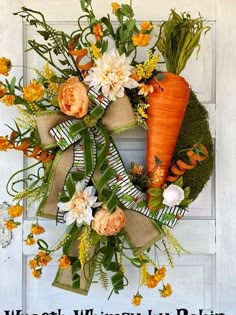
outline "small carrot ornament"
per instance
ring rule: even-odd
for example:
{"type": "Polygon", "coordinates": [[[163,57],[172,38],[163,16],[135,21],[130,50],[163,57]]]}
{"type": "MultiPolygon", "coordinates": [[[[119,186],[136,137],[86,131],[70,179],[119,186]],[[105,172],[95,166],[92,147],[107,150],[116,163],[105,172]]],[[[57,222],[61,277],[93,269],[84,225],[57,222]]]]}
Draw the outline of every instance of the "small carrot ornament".
{"type": "Polygon", "coordinates": [[[199,47],[199,41],[203,30],[207,31],[210,27],[204,26],[202,18],[192,19],[189,14],[178,15],[173,9],[168,20],[161,25],[161,30],[157,47],[162,54],[166,64],[167,71],[152,78],[149,84],[153,86],[154,92],[149,94],[148,101],[149,106],[147,112],[147,123],[148,127],[147,136],[147,149],[146,162],[148,175],[151,179],[151,187],[160,187],[165,183],[172,158],[189,99],[190,89],[188,84],[183,77],[179,76],[180,72],[184,69],[188,59],[196,47],[199,47]]]}

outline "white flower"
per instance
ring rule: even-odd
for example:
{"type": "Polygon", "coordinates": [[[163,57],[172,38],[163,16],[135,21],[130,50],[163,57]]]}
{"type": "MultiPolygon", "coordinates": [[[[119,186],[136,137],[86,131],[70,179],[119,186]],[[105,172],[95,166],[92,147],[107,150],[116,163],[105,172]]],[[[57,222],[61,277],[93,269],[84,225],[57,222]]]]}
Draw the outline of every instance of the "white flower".
{"type": "Polygon", "coordinates": [[[171,207],[177,205],[181,204],[180,203],[184,198],[184,190],[180,187],[174,184],[172,184],[166,188],[163,193],[163,199],[164,197],[163,204],[171,207]]]}
{"type": "Polygon", "coordinates": [[[82,182],[78,182],[76,185],[76,191],[70,201],[66,203],[61,203],[63,202],[58,203],[59,210],[67,212],[66,217],[65,215],[66,220],[66,224],[69,225],[73,223],[75,221],[77,222],[77,226],[79,226],[83,223],[85,223],[89,225],[94,218],[93,219],[92,211],[92,207],[97,207],[102,204],[100,203],[102,202],[96,202],[98,197],[94,196],[96,191],[94,187],[90,186],[84,189],[85,184],[83,180],[82,182]]]}
{"type": "Polygon", "coordinates": [[[124,88],[128,88],[130,89],[138,87],[138,82],[131,78],[131,72],[133,68],[130,64],[131,62],[131,58],[125,56],[125,54],[120,55],[116,49],[113,49],[111,52],[102,54],[102,57],[96,60],[96,66],[91,68],[89,71],[89,75],[85,78],[84,82],[89,84],[90,87],[94,87],[97,91],[101,88],[102,93],[111,100],[114,101],[118,97],[124,96],[124,88]]]}

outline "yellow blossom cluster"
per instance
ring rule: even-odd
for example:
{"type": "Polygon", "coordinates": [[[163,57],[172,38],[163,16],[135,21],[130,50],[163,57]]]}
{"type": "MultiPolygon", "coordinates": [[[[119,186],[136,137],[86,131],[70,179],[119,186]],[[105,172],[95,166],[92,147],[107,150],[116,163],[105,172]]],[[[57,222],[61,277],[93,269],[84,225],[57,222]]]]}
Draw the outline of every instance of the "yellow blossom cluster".
{"type": "Polygon", "coordinates": [[[63,255],[58,261],[59,263],[58,267],[61,269],[66,269],[70,267],[71,263],[71,261],[67,255],[63,255]]]}
{"type": "Polygon", "coordinates": [[[36,241],[33,236],[33,235],[30,234],[25,241],[25,242],[27,246],[31,246],[35,244],[36,242],[36,241]]]}
{"type": "Polygon", "coordinates": [[[13,221],[15,220],[8,220],[10,221],[6,221],[4,225],[5,227],[8,231],[12,231],[13,229],[17,228],[17,224],[13,221]]]}
{"type": "Polygon", "coordinates": [[[13,95],[7,95],[9,94],[5,95],[1,98],[1,102],[5,104],[5,105],[11,107],[9,106],[13,106],[15,100],[15,96],[13,95]]]}
{"type": "Polygon", "coordinates": [[[158,166],[157,166],[153,172],[152,177],[152,181],[153,183],[157,183],[161,181],[164,175],[164,170],[160,168],[162,167],[158,166]]]}
{"type": "Polygon", "coordinates": [[[101,41],[99,40],[101,39],[103,35],[103,31],[102,24],[101,23],[98,23],[94,25],[93,28],[93,33],[97,41],[101,41]]]}
{"type": "Polygon", "coordinates": [[[37,235],[41,234],[45,232],[45,229],[37,223],[38,224],[33,224],[31,227],[31,232],[33,235],[37,235]]]}
{"type": "Polygon", "coordinates": [[[40,278],[42,273],[42,267],[47,266],[50,261],[52,260],[51,256],[47,253],[42,251],[39,251],[35,258],[29,261],[29,266],[32,271],[32,276],[35,278],[40,278]]]}
{"type": "Polygon", "coordinates": [[[154,89],[152,85],[144,84],[143,83],[139,85],[139,89],[140,87],[138,94],[141,95],[145,96],[145,97],[149,95],[151,93],[153,93],[154,89]]]}
{"type": "Polygon", "coordinates": [[[143,170],[143,166],[142,165],[138,165],[134,164],[133,166],[132,164],[131,172],[136,175],[141,175],[143,170]]]}
{"type": "Polygon", "coordinates": [[[151,40],[150,32],[151,32],[153,28],[153,24],[149,21],[144,21],[146,22],[142,22],[140,26],[140,31],[138,34],[134,34],[132,37],[132,39],[134,46],[139,46],[143,47],[149,45],[149,44],[151,40]]]}
{"type": "Polygon", "coordinates": [[[56,76],[55,72],[50,68],[48,63],[44,66],[44,70],[42,74],[42,75],[47,84],[48,84],[47,89],[48,90],[54,93],[58,93],[59,85],[59,84],[53,81],[53,77],[54,79],[56,76]]]}
{"type": "Polygon", "coordinates": [[[116,2],[114,2],[110,5],[112,5],[112,11],[114,14],[120,9],[120,5],[116,2]]]}
{"type": "Polygon", "coordinates": [[[161,297],[165,298],[171,295],[172,293],[172,289],[169,283],[165,284],[167,285],[163,285],[163,289],[159,291],[161,292],[161,297]]]}
{"type": "Polygon", "coordinates": [[[23,88],[23,96],[26,101],[30,102],[30,103],[38,100],[43,97],[45,91],[44,90],[43,86],[35,79],[31,81],[31,83],[23,88]]]}
{"type": "Polygon", "coordinates": [[[132,300],[132,304],[135,306],[139,306],[141,303],[142,297],[139,293],[138,291],[137,294],[134,295],[132,300]]]}
{"type": "Polygon", "coordinates": [[[153,75],[153,71],[154,71],[160,58],[160,55],[153,55],[150,53],[149,52],[148,58],[142,65],[142,63],[137,65],[136,67],[137,69],[137,74],[140,78],[144,79],[148,79],[153,75]]]}
{"type": "Polygon", "coordinates": [[[15,205],[8,208],[8,213],[10,217],[15,218],[21,216],[23,212],[23,207],[19,205],[15,205]]]}
{"type": "Polygon", "coordinates": [[[0,74],[5,75],[3,76],[8,76],[9,72],[10,71],[12,66],[11,61],[11,60],[4,57],[1,57],[0,60],[0,74]]]}
{"type": "Polygon", "coordinates": [[[145,21],[141,23],[140,28],[141,31],[151,31],[153,29],[153,25],[152,22],[148,21],[145,21]]]}
{"type": "Polygon", "coordinates": [[[133,34],[132,39],[134,46],[139,46],[143,47],[149,45],[149,44],[151,40],[151,36],[148,34],[144,34],[140,32],[141,33],[135,34],[134,35],[133,34]]]}
{"type": "Polygon", "coordinates": [[[0,151],[7,151],[7,149],[12,149],[13,147],[13,146],[10,142],[7,136],[0,136],[0,151]]]}
{"type": "Polygon", "coordinates": [[[97,44],[91,43],[91,46],[89,48],[92,59],[98,59],[102,57],[102,55],[101,50],[95,45],[97,44]]]}

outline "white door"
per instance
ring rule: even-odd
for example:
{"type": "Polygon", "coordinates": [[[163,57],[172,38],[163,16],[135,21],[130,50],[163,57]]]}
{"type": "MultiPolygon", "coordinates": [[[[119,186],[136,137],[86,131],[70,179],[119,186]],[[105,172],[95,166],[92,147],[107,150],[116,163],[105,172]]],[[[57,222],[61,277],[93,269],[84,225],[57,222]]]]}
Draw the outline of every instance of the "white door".
{"type": "MultiPolygon", "coordinates": [[[[234,15],[236,4],[233,0],[222,1],[216,0],[200,0],[196,2],[184,0],[175,1],[133,0],[133,6],[137,19],[159,21],[167,18],[171,8],[175,8],[179,11],[188,11],[196,17],[200,11],[212,27],[203,40],[198,60],[194,56],[183,74],[197,94],[199,98],[209,111],[212,134],[216,139],[216,172],[198,200],[192,206],[188,217],[177,226],[174,232],[181,243],[192,254],[175,257],[175,266],[173,270],[168,269],[168,280],[172,285],[174,293],[169,299],[161,299],[157,291],[147,291],[140,308],[136,309],[129,302],[136,291],[137,275],[130,266],[125,266],[131,275],[130,287],[107,301],[109,292],[105,291],[97,284],[93,284],[87,297],[74,294],[51,286],[57,267],[57,257],[44,271],[42,279],[36,280],[31,277],[28,262],[35,253],[35,248],[25,247],[23,242],[31,221],[31,210],[27,211],[23,221],[23,230],[19,229],[15,232],[9,246],[0,250],[0,314],[5,310],[23,310],[28,314],[36,314],[47,313],[61,309],[64,314],[73,314],[73,310],[94,309],[95,314],[106,313],[140,312],[145,315],[150,309],[156,314],[163,312],[176,314],[176,309],[186,308],[180,315],[191,314],[202,308],[207,315],[219,312],[229,315],[234,315],[236,291],[236,268],[234,262],[236,258],[236,252],[234,243],[236,216],[233,208],[236,203],[234,189],[235,160],[236,156],[234,148],[234,126],[236,114],[233,75],[236,64],[234,56],[236,45],[232,34],[236,26],[234,15]]],[[[15,0],[5,1],[1,0],[0,21],[0,56],[5,56],[11,59],[14,65],[22,65],[30,67],[39,67],[38,59],[23,53],[28,38],[34,36],[35,29],[22,24],[19,17],[12,16],[12,12],[18,11],[22,5],[43,12],[47,20],[59,29],[71,30],[81,12],[78,0],[63,1],[59,0],[44,1],[30,0],[15,0]]],[[[0,153],[1,181],[1,202],[10,200],[4,191],[4,187],[9,175],[24,165],[21,153],[0,153]]],[[[124,155],[131,160],[133,155],[143,157],[144,151],[142,138],[135,142],[131,140],[122,141],[122,135],[118,140],[124,155]]],[[[4,123],[11,124],[16,114],[15,110],[0,106],[0,134],[4,135],[9,132],[4,123]]],[[[62,234],[64,226],[55,227],[55,223],[45,219],[43,223],[47,231],[46,237],[52,242],[62,234]]],[[[98,16],[110,11],[111,0],[94,0],[94,8],[98,16]]],[[[19,78],[22,74],[30,76],[30,70],[16,67],[10,72],[19,78]]]]}

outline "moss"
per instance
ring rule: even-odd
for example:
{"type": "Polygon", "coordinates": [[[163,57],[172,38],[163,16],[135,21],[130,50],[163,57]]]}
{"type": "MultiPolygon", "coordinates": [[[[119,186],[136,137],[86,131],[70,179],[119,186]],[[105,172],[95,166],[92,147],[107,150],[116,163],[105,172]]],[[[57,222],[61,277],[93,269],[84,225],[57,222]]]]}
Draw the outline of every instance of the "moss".
{"type": "Polygon", "coordinates": [[[190,96],[189,102],[184,119],[180,132],[175,151],[174,160],[181,159],[188,163],[189,161],[186,152],[180,152],[192,147],[196,143],[200,143],[204,144],[208,151],[209,155],[206,160],[200,163],[197,163],[197,166],[192,170],[187,170],[183,176],[184,180],[184,185],[190,187],[191,191],[190,195],[190,199],[194,200],[199,194],[209,179],[212,173],[214,164],[214,150],[213,143],[209,127],[208,118],[208,113],[204,106],[199,102],[196,96],[192,90],[190,96]]]}

